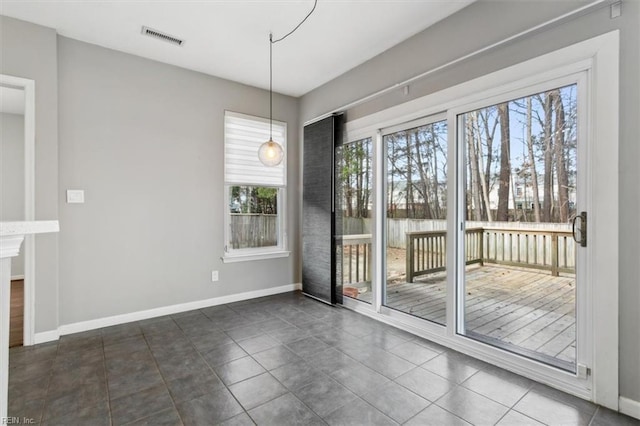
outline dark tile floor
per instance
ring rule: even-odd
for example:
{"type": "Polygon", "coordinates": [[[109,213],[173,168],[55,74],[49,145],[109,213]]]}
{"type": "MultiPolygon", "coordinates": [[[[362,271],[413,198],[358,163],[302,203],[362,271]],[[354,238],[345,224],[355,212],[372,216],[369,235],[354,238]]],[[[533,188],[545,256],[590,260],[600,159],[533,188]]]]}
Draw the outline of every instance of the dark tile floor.
{"type": "Polygon", "coordinates": [[[62,337],[60,342],[10,350],[9,415],[33,420],[35,424],[60,425],[249,425],[253,424],[278,425],[327,424],[334,425],[540,425],[640,425],[637,421],[549,388],[344,309],[330,307],[293,293],[204,309],[62,337]]]}

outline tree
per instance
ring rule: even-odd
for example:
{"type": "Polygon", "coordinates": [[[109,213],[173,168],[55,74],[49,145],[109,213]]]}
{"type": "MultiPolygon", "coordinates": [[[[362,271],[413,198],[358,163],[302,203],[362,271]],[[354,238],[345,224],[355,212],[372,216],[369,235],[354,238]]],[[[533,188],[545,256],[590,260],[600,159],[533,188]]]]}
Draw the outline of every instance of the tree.
{"type": "Polygon", "coordinates": [[[553,182],[553,145],[552,125],[553,103],[552,96],[547,92],[542,95],[543,97],[540,101],[543,108],[543,156],[544,160],[543,167],[543,199],[542,222],[552,222],[553,190],[552,192],[553,182]]]}
{"type": "Polygon", "coordinates": [[[430,126],[431,137],[433,145],[433,178],[434,212],[436,219],[442,219],[439,195],[439,184],[440,186],[438,171],[438,155],[437,155],[439,147],[438,135],[436,129],[436,125],[434,124],[430,126]]]}
{"type": "Polygon", "coordinates": [[[255,188],[254,196],[256,200],[257,209],[256,210],[257,213],[268,214],[277,214],[277,188],[263,187],[255,188]]]}
{"type": "Polygon", "coordinates": [[[554,148],[557,179],[559,214],[559,221],[563,223],[568,222],[569,216],[569,184],[566,164],[565,147],[565,111],[559,89],[549,92],[553,99],[555,115],[554,148]]]}
{"type": "Polygon", "coordinates": [[[407,165],[406,182],[407,182],[405,194],[406,212],[408,218],[415,218],[414,196],[413,179],[413,172],[412,167],[413,159],[411,141],[411,133],[407,132],[403,132],[406,143],[406,167],[407,165]]]}
{"type": "Polygon", "coordinates": [[[532,98],[527,96],[526,101],[526,143],[529,156],[528,165],[529,165],[532,183],[534,219],[536,223],[541,221],[540,210],[539,190],[538,185],[538,177],[534,152],[534,141],[532,135],[532,98]]]}
{"type": "Polygon", "coordinates": [[[508,221],[508,211],[511,173],[510,158],[510,138],[509,115],[509,107],[508,103],[502,103],[498,105],[498,114],[500,125],[501,142],[500,165],[499,179],[498,196],[498,205],[496,219],[499,221],[508,221]]]}
{"type": "MultiPolygon", "coordinates": [[[[476,111],[466,114],[465,125],[470,174],[471,203],[473,210],[475,220],[480,222],[483,218],[483,202],[480,197],[485,192],[483,188],[481,192],[481,187],[483,180],[480,176],[480,167],[479,163],[480,151],[479,147],[480,145],[479,137],[476,137],[477,112],[476,111]]],[[[485,211],[490,216],[490,211],[488,207],[485,211]]]]}
{"type": "MultiPolygon", "coordinates": [[[[481,183],[483,192],[483,198],[485,202],[485,208],[486,212],[485,216],[486,220],[493,221],[490,203],[489,194],[493,186],[491,180],[493,174],[491,169],[494,165],[493,148],[493,144],[495,133],[499,122],[494,113],[498,110],[494,107],[488,107],[478,112],[478,115],[483,124],[484,137],[479,142],[478,149],[482,149],[482,140],[484,140],[486,148],[483,155],[479,155],[481,163],[480,173],[483,174],[481,183]],[[484,175],[482,171],[483,161],[483,157],[487,157],[484,163],[484,175]]],[[[477,134],[481,134],[480,128],[477,134]]]]}
{"type": "Polygon", "coordinates": [[[344,215],[348,217],[368,217],[369,203],[371,188],[371,150],[372,144],[370,138],[342,145],[336,151],[336,158],[338,162],[338,169],[336,179],[339,192],[337,196],[342,204],[341,208],[344,209],[344,215]]]}

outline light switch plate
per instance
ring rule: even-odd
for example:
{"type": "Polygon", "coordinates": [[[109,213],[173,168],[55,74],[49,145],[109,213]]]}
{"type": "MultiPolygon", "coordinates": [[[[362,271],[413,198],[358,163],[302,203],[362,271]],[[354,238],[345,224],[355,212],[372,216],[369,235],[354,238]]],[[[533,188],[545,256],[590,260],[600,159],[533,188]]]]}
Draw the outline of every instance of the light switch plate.
{"type": "Polygon", "coordinates": [[[84,203],[84,190],[67,190],[67,203],[84,203]]]}

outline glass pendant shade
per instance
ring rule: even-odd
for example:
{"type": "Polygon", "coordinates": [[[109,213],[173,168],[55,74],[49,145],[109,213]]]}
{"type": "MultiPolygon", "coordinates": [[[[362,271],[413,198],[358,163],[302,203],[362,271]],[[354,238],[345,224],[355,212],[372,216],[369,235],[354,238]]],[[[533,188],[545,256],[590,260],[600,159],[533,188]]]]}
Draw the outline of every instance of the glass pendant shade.
{"type": "Polygon", "coordinates": [[[276,166],[282,162],[284,155],[282,147],[280,144],[270,139],[269,141],[265,142],[260,146],[258,154],[260,160],[264,165],[272,167],[276,166]]]}

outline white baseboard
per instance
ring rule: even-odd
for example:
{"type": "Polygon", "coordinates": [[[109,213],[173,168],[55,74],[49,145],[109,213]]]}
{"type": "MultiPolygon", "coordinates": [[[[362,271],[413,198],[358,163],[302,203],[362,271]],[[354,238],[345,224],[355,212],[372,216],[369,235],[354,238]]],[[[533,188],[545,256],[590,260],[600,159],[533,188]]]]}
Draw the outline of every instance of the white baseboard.
{"type": "Polygon", "coordinates": [[[35,344],[48,342],[57,340],[60,336],[87,331],[110,326],[148,319],[166,315],[189,311],[214,306],[252,299],[299,290],[303,287],[300,283],[296,283],[282,286],[219,297],[157,308],[118,315],[70,324],[62,325],[56,330],[41,332],[35,334],[35,344]]]}
{"type": "Polygon", "coordinates": [[[640,420],[640,402],[627,398],[620,396],[619,399],[619,411],[624,414],[635,418],[640,420]]]}
{"type": "Polygon", "coordinates": [[[10,280],[12,281],[17,280],[24,280],[25,278],[25,276],[23,275],[13,275],[15,276],[11,276],[10,280]]]}
{"type": "Polygon", "coordinates": [[[57,330],[52,330],[48,331],[35,333],[34,340],[34,344],[39,344],[58,340],[60,336],[59,331],[57,330]]]}

